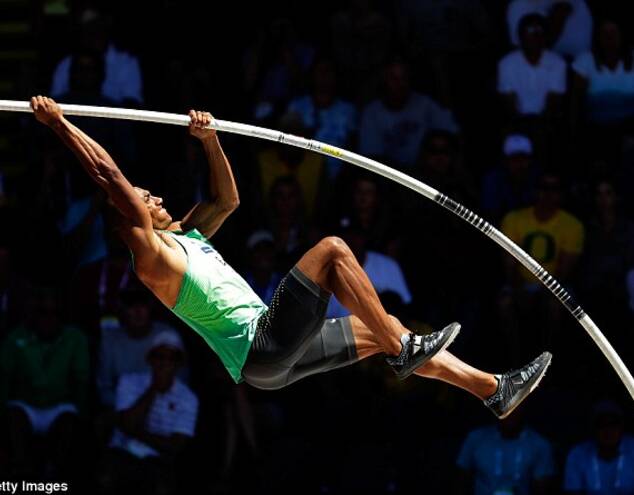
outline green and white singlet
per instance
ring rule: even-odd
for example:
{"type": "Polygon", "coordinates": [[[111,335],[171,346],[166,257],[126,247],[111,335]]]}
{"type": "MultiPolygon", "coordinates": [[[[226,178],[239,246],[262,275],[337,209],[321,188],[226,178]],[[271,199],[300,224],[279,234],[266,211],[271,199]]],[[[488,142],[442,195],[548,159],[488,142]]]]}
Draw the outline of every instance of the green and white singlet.
{"type": "Polygon", "coordinates": [[[198,230],[194,229],[186,233],[165,231],[181,245],[187,254],[188,264],[175,306],[170,310],[199,334],[216,353],[236,383],[242,381],[241,373],[255,335],[258,318],[268,308],[248,284],[221,256],[198,230]]]}

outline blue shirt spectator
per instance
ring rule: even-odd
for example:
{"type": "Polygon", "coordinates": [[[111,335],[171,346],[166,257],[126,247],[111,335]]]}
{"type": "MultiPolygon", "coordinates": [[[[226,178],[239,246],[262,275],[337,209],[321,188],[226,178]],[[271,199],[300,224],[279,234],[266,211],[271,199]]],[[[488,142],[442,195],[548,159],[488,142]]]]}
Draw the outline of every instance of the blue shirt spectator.
{"type": "Polygon", "coordinates": [[[564,488],[567,493],[591,495],[617,495],[634,494],[634,437],[624,434],[624,412],[617,403],[607,400],[594,405],[594,439],[580,444],[571,449],[567,459],[565,471],[564,488]]]}
{"type": "Polygon", "coordinates": [[[628,435],[621,440],[617,456],[611,459],[602,459],[598,454],[595,442],[588,441],[575,446],[570,452],[567,458],[565,472],[564,487],[567,492],[602,495],[634,494],[634,437],[628,435]]]}
{"type": "Polygon", "coordinates": [[[527,495],[533,492],[531,483],[549,478],[554,474],[554,465],[552,451],[549,442],[536,432],[528,428],[524,428],[514,437],[505,436],[495,425],[473,430],[467,437],[463,444],[456,463],[461,469],[474,475],[474,495],[506,494],[527,495]]]}
{"type": "MultiPolygon", "coordinates": [[[[353,134],[356,130],[358,117],[355,107],[350,103],[341,99],[337,96],[337,76],[334,63],[326,58],[318,58],[314,64],[312,71],[311,93],[292,100],[287,108],[287,112],[297,114],[302,120],[304,127],[310,131],[313,138],[332,145],[345,148],[349,143],[353,134]]],[[[332,178],[338,173],[341,166],[341,161],[333,157],[328,157],[327,162],[329,174],[332,178]]]]}

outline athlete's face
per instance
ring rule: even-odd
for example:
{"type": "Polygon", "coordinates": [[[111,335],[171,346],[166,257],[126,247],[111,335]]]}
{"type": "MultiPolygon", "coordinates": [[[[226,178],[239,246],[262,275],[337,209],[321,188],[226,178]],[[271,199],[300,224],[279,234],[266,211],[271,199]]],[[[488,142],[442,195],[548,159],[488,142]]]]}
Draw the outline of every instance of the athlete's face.
{"type": "Polygon", "coordinates": [[[165,229],[172,223],[172,218],[163,206],[163,202],[162,198],[153,196],[149,191],[138,187],[134,187],[135,191],[144,202],[149,212],[152,219],[153,227],[156,229],[165,229]]]}

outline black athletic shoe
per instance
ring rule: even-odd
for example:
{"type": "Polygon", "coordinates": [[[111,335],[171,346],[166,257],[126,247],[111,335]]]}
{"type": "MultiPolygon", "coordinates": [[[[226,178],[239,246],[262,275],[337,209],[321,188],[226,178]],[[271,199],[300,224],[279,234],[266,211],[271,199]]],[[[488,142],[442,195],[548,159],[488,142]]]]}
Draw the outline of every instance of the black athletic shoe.
{"type": "Polygon", "coordinates": [[[545,352],[530,363],[522,368],[505,373],[498,377],[498,391],[483,402],[500,420],[511,414],[516,407],[538,386],[552,360],[552,353],[545,352]]]}
{"type": "Polygon", "coordinates": [[[442,330],[421,336],[411,333],[402,335],[401,339],[402,349],[399,355],[395,357],[387,357],[386,361],[392,367],[399,379],[403,380],[413,373],[417,369],[439,352],[448,347],[459,333],[461,327],[459,323],[452,323],[442,330]]]}

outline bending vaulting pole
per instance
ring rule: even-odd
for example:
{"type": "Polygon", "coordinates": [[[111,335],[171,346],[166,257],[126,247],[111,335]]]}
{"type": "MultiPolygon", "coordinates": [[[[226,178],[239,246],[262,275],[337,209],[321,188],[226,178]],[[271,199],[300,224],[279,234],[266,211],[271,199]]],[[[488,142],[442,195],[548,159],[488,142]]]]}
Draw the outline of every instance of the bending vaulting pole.
{"type": "MultiPolygon", "coordinates": [[[[216,130],[274,141],[332,156],[371,171],[411,189],[446,208],[485,234],[513,256],[542,282],[560,301],[586,330],[613,367],[634,400],[634,379],[622,360],[594,322],[572,298],[568,292],[540,265],[522,249],[492,225],[465,207],[433,188],[398,171],[355,153],[320,142],[264,128],[215,119],[210,126],[216,130]]],[[[190,118],[185,115],[148,111],[114,108],[73,105],[60,105],[65,115],[124,119],[185,126],[190,124],[190,118]]],[[[0,111],[28,112],[32,111],[28,102],[0,100],[0,111]]]]}

